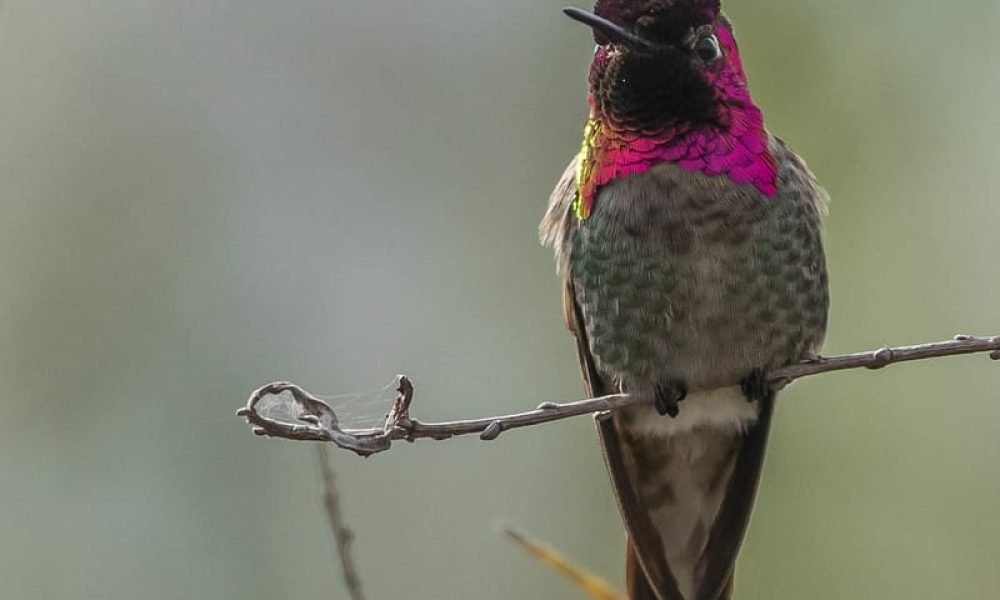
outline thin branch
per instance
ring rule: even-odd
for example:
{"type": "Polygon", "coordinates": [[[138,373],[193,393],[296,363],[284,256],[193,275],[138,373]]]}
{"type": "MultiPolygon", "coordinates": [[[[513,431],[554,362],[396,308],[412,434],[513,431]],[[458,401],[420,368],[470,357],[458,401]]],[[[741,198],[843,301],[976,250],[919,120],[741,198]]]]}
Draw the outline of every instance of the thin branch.
{"type": "MultiPolygon", "coordinates": [[[[463,435],[478,434],[482,440],[494,440],[504,431],[556,421],[582,415],[612,411],[639,403],[642,399],[624,394],[617,394],[566,403],[547,402],[530,411],[494,417],[433,423],[423,423],[410,417],[409,411],[413,396],[413,386],[407,377],[400,375],[397,380],[398,395],[381,428],[359,429],[344,429],[339,426],[337,415],[327,403],[295,384],[287,382],[270,383],[253,392],[246,405],[237,412],[238,416],[245,418],[256,435],[298,440],[330,442],[364,456],[388,450],[393,441],[426,438],[441,440],[463,435]],[[287,412],[291,410],[297,417],[291,420],[279,418],[260,408],[265,400],[287,412]]],[[[798,379],[823,373],[859,368],[878,369],[897,363],[950,356],[989,352],[992,359],[1000,361],[1000,337],[981,337],[962,335],[948,341],[910,346],[904,346],[816,359],[772,371],[767,377],[776,390],[798,379]]]]}
{"type": "Polygon", "coordinates": [[[360,578],[357,572],[351,553],[351,547],[354,537],[353,532],[345,526],[341,513],[339,495],[331,462],[326,446],[317,446],[317,450],[323,485],[323,502],[337,547],[338,554],[341,563],[345,585],[352,600],[364,600],[360,578]]]}
{"type": "Polygon", "coordinates": [[[623,596],[618,593],[603,579],[574,564],[555,549],[538,541],[534,540],[511,528],[506,528],[502,531],[512,542],[531,556],[549,568],[565,577],[588,594],[592,600],[624,600],[623,596]]]}

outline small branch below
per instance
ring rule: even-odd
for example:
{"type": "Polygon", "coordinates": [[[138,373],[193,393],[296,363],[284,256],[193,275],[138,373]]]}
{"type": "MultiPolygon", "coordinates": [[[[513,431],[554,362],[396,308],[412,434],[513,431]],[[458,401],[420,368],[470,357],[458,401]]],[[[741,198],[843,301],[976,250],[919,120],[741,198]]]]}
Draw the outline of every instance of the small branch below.
{"type": "MultiPolygon", "coordinates": [[[[413,395],[413,385],[407,377],[400,375],[397,380],[398,395],[381,428],[361,429],[344,429],[339,426],[337,415],[328,404],[295,384],[288,382],[272,382],[253,392],[246,405],[237,412],[238,416],[245,418],[256,435],[298,440],[330,442],[365,457],[389,449],[395,440],[413,441],[422,438],[442,440],[461,435],[479,434],[482,440],[493,440],[507,430],[547,423],[581,415],[611,411],[636,404],[642,400],[624,393],[565,403],[544,402],[535,410],[494,417],[433,423],[423,423],[411,418],[409,413],[413,395]],[[266,399],[283,412],[295,415],[293,419],[283,419],[261,411],[260,406],[266,399]],[[291,399],[281,398],[290,393],[291,399]]],[[[959,355],[989,352],[992,359],[1000,361],[1000,337],[981,337],[961,335],[952,340],[912,346],[886,347],[877,350],[816,359],[769,372],[769,380],[776,389],[783,388],[794,380],[823,373],[859,368],[878,369],[896,363],[959,355]]]]}
{"type": "Polygon", "coordinates": [[[351,553],[351,547],[354,537],[353,533],[345,524],[341,514],[339,495],[331,462],[326,446],[317,446],[317,452],[320,466],[323,485],[323,504],[328,516],[342,568],[345,585],[349,593],[351,600],[364,600],[360,578],[357,572],[351,553]]]}

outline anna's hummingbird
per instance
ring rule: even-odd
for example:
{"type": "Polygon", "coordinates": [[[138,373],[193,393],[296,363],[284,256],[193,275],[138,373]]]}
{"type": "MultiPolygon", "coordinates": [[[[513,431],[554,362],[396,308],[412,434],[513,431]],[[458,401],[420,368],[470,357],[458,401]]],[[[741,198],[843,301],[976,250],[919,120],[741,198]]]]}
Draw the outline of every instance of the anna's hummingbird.
{"type": "Polygon", "coordinates": [[[554,249],[563,278],[566,323],[576,336],[583,375],[591,396],[624,391],[646,401],[598,420],[598,429],[629,537],[626,583],[632,600],[717,600],[731,597],[735,560],[746,529],[762,466],[774,398],[767,371],[817,356],[826,328],[828,305],[827,279],[820,227],[827,197],[804,162],[765,128],[762,114],[751,97],[730,22],[721,13],[720,0],[598,0],[594,14],[570,8],[565,13],[592,28],[597,44],[589,75],[589,113],[581,149],[554,190],[540,228],[543,242],[554,249]]]}

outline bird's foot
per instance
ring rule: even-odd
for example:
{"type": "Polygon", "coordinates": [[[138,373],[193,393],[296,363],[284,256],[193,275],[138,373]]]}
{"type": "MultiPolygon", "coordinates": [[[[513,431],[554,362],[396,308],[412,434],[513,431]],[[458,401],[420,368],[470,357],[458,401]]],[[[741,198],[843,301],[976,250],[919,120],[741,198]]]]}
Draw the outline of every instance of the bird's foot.
{"type": "Polygon", "coordinates": [[[687,389],[686,385],[683,381],[674,379],[666,380],[656,385],[654,397],[655,401],[655,408],[660,415],[668,415],[672,418],[676,418],[679,413],[679,408],[678,403],[684,400],[687,395],[687,389]]]}
{"type": "Polygon", "coordinates": [[[774,397],[775,391],[769,382],[766,372],[760,368],[755,368],[741,382],[741,390],[748,402],[761,401],[770,399],[774,397]]]}

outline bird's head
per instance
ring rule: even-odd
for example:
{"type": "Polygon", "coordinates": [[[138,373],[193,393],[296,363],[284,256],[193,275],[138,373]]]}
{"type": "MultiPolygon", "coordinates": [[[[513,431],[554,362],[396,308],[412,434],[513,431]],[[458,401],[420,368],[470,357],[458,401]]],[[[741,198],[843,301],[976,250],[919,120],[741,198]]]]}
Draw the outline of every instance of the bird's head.
{"type": "Polygon", "coordinates": [[[582,220],[589,216],[599,187],[623,177],[641,173],[664,161],[711,176],[725,175],[735,184],[755,186],[768,198],[777,192],[777,166],[769,150],[769,138],[760,109],[753,103],[731,25],[721,13],[720,0],[598,0],[593,13],[574,8],[564,9],[568,16],[591,27],[597,45],[589,75],[591,112],[577,164],[578,193],[573,208],[582,220]]]}
{"type": "Polygon", "coordinates": [[[598,0],[593,13],[574,8],[565,9],[566,15],[591,27],[597,45],[589,76],[591,98],[597,118],[626,130],[645,131],[658,127],[683,124],[725,127],[734,107],[738,109],[750,103],[746,79],[731,26],[721,13],[719,0],[598,0]]]}

